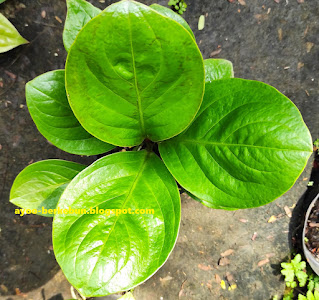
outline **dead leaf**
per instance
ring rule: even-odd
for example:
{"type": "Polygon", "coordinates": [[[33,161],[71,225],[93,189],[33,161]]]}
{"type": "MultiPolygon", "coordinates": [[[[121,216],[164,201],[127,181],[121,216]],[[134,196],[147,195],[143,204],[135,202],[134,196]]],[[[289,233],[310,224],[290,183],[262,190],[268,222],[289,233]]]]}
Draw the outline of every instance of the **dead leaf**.
{"type": "Polygon", "coordinates": [[[257,14],[254,16],[255,18],[258,22],[259,23],[261,23],[261,21],[265,21],[268,20],[269,16],[266,14],[257,14]]]}
{"type": "Polygon", "coordinates": [[[173,277],[172,277],[168,275],[163,278],[160,277],[160,282],[164,283],[173,279],[173,277]]]}
{"type": "Polygon", "coordinates": [[[310,95],[308,91],[306,89],[305,91],[306,94],[309,98],[310,95]]]}
{"type": "Polygon", "coordinates": [[[228,272],[226,274],[226,278],[228,282],[234,281],[234,278],[232,274],[228,272]]]}
{"type": "Polygon", "coordinates": [[[292,217],[292,213],[289,207],[288,206],[284,206],[284,209],[286,214],[290,219],[292,217]]]}
{"type": "Polygon", "coordinates": [[[238,0],[239,4],[243,6],[246,6],[246,4],[245,0],[238,0]]]}
{"type": "Polygon", "coordinates": [[[3,284],[1,284],[0,287],[3,292],[6,293],[8,292],[8,288],[3,284]]]}
{"type": "Polygon", "coordinates": [[[228,2],[233,3],[237,0],[228,0],[228,2]]]}
{"type": "Polygon", "coordinates": [[[257,265],[259,266],[257,267],[260,267],[270,262],[268,258],[265,259],[260,261],[259,261],[257,265]]]}
{"type": "Polygon", "coordinates": [[[298,0],[296,1],[300,4],[304,3],[304,0],[298,0]]]}
{"type": "Polygon", "coordinates": [[[58,22],[62,24],[64,22],[57,16],[55,16],[55,18],[58,22]]]}
{"type": "Polygon", "coordinates": [[[46,12],[47,11],[43,10],[42,9],[41,16],[43,19],[46,18],[46,12]]]}
{"type": "Polygon", "coordinates": [[[215,274],[215,281],[219,284],[221,281],[221,279],[219,275],[217,274],[215,274]]]}
{"type": "Polygon", "coordinates": [[[224,257],[223,257],[219,259],[218,264],[220,266],[225,266],[229,264],[230,264],[230,260],[228,258],[224,257]]]}
{"type": "Polygon", "coordinates": [[[211,58],[219,54],[222,50],[221,48],[218,49],[210,53],[210,56],[211,58]]]}
{"type": "Polygon", "coordinates": [[[275,0],[273,1],[277,3],[277,4],[280,3],[280,0],[275,0]]]}
{"type": "Polygon", "coordinates": [[[254,233],[251,238],[252,242],[253,241],[257,238],[258,234],[259,233],[255,232],[254,233]]]}
{"type": "Polygon", "coordinates": [[[283,31],[280,27],[278,30],[278,37],[279,41],[282,41],[283,35],[283,31]]]}
{"type": "Polygon", "coordinates": [[[233,249],[229,249],[220,254],[222,257],[226,257],[234,253],[234,250],[233,249]]]}
{"type": "Polygon", "coordinates": [[[184,288],[183,290],[184,285],[187,280],[186,278],[181,285],[181,287],[179,293],[179,298],[181,298],[184,294],[184,288]]]}
{"type": "Polygon", "coordinates": [[[304,68],[304,63],[300,62],[298,62],[297,69],[300,70],[303,66],[304,68]]]}
{"type": "Polygon", "coordinates": [[[276,221],[277,219],[277,217],[273,215],[269,218],[268,223],[272,223],[276,221]]]}
{"type": "Polygon", "coordinates": [[[309,28],[308,24],[304,32],[303,37],[304,37],[308,34],[309,28]]]}
{"type": "Polygon", "coordinates": [[[224,280],[221,280],[220,284],[221,288],[225,290],[226,288],[226,284],[224,280]]]}
{"type": "Polygon", "coordinates": [[[310,226],[308,227],[319,227],[319,223],[310,222],[308,225],[310,226]]]}
{"type": "Polygon", "coordinates": [[[228,289],[229,291],[234,290],[238,287],[237,286],[236,284],[232,284],[232,285],[228,287],[228,289]]]}
{"type": "Polygon", "coordinates": [[[212,284],[208,282],[207,281],[206,285],[208,289],[212,289],[212,284]]]}
{"type": "Polygon", "coordinates": [[[249,221],[246,219],[239,219],[239,221],[243,223],[247,223],[249,221]]]}
{"type": "Polygon", "coordinates": [[[270,258],[275,256],[275,253],[269,253],[265,255],[267,256],[265,257],[270,258]]]}
{"type": "Polygon", "coordinates": [[[206,266],[201,264],[198,264],[198,268],[202,270],[207,271],[212,270],[212,269],[210,265],[206,266]]]}
{"type": "Polygon", "coordinates": [[[315,44],[311,42],[307,42],[306,45],[306,49],[308,54],[312,49],[314,45],[315,44]]]}
{"type": "Polygon", "coordinates": [[[16,75],[9,71],[5,70],[5,73],[12,79],[14,80],[18,77],[16,75]]]}

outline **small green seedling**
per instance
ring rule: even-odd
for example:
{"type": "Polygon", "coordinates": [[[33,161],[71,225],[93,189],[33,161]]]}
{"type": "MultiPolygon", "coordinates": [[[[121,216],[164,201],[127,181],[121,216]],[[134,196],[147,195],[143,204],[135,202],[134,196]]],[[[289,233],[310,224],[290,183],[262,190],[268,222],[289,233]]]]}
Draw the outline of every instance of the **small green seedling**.
{"type": "Polygon", "coordinates": [[[185,12],[187,8],[187,4],[183,1],[185,0],[170,0],[168,3],[168,5],[172,7],[174,11],[178,12],[181,15],[185,12]]]}
{"type": "Polygon", "coordinates": [[[286,288],[285,294],[282,300],[291,300],[296,299],[293,297],[298,297],[298,300],[319,300],[319,276],[315,275],[311,270],[306,271],[306,262],[302,260],[301,255],[297,254],[289,263],[281,263],[282,268],[281,273],[285,276],[286,288]],[[301,289],[305,290],[304,294],[301,293],[301,289]]]}
{"type": "Polygon", "coordinates": [[[260,82],[235,78],[231,62],[219,59],[203,59],[190,28],[184,19],[170,9],[157,5],[147,6],[137,2],[125,0],[111,5],[102,11],[83,0],[67,0],[68,10],[63,37],[64,44],[68,54],[65,69],[48,72],[26,83],[26,96],[28,108],[38,129],[52,144],[69,153],[81,155],[103,155],[90,166],[56,159],[37,162],[25,168],[15,179],[10,195],[10,201],[30,213],[53,217],[53,246],[56,259],[70,283],[85,297],[97,297],[132,289],[152,276],[165,262],[173,249],[177,239],[181,215],[181,202],[177,183],[203,205],[211,208],[231,210],[256,207],[269,203],[290,189],[303,170],[312,151],[311,136],[296,106],[275,88],[260,82]],[[108,151],[117,152],[107,156],[108,151]]]}

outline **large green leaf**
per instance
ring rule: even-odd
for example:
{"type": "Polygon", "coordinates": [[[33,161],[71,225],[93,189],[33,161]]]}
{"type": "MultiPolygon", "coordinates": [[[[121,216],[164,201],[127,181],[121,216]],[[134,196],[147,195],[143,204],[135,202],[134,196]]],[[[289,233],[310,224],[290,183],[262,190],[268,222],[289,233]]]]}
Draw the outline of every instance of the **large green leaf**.
{"type": "Polygon", "coordinates": [[[187,131],[177,137],[162,143],[159,149],[165,164],[181,186],[203,201],[203,204],[215,208],[224,208],[228,209],[256,207],[268,203],[281,195],[291,187],[302,171],[312,151],[312,146],[310,134],[298,110],[291,101],[272,87],[260,82],[237,79],[216,80],[207,84],[202,106],[194,121],[187,131]]]}
{"type": "Polygon", "coordinates": [[[57,203],[62,193],[68,184],[79,172],[83,170],[86,166],[77,163],[61,160],[51,159],[37,162],[28,166],[22,171],[19,174],[16,178],[11,189],[10,196],[10,202],[24,209],[37,210],[39,215],[52,217],[53,213],[46,212],[42,207],[47,210],[56,208],[57,203]]]}
{"type": "Polygon", "coordinates": [[[84,26],[87,23],[94,17],[98,15],[101,11],[100,9],[95,7],[87,1],[83,0],[67,0],[67,15],[64,27],[63,36],[63,40],[65,48],[68,52],[77,35],[81,30],[84,26]]]}
{"type": "Polygon", "coordinates": [[[154,153],[149,153],[144,150],[139,152],[121,152],[104,157],[90,166],[73,179],[63,194],[58,204],[61,209],[69,207],[75,210],[80,209],[92,210],[97,208],[102,209],[131,209],[131,213],[117,215],[113,214],[93,214],[55,215],[53,223],[53,243],[55,255],[57,260],[70,283],[85,296],[101,296],[132,288],[147,279],[164,263],[172,250],[176,240],[180,221],[180,198],[176,183],[162,162],[154,153]],[[136,214],[136,209],[153,209],[155,214],[136,214]]]}
{"type": "Polygon", "coordinates": [[[66,66],[66,88],[72,109],[83,127],[92,134],[103,141],[120,146],[130,146],[137,145],[147,138],[153,141],[163,140],[176,135],[186,128],[193,119],[201,104],[204,88],[204,68],[201,54],[193,38],[182,26],[173,20],[163,16],[147,6],[133,1],[122,1],[112,5],[86,25],[79,34],[69,53],[66,66]]]}
{"type": "Polygon", "coordinates": [[[6,1],[7,0],[0,0],[0,4],[6,1]]]}
{"type": "Polygon", "coordinates": [[[163,15],[170,18],[174,20],[183,26],[192,36],[195,40],[195,37],[190,27],[183,17],[176,13],[171,9],[160,5],[155,3],[155,4],[150,5],[150,7],[163,15]]]}
{"type": "Polygon", "coordinates": [[[65,74],[64,70],[56,70],[39,76],[26,84],[26,94],[27,104],[31,115],[38,129],[43,135],[47,139],[53,144],[59,148],[67,152],[80,155],[92,155],[104,153],[116,147],[97,139],[87,132],[80,124],[74,115],[69,105],[66,94],[65,87],[65,74]]]}
{"type": "Polygon", "coordinates": [[[28,43],[28,41],[22,37],[12,24],[0,13],[0,53],[2,53],[10,50],[20,45],[28,43]]]}
{"type": "Polygon", "coordinates": [[[204,59],[205,73],[205,82],[210,82],[214,80],[225,79],[233,78],[234,76],[233,66],[231,62],[227,60],[223,59],[206,59],[205,61],[204,59]]]}

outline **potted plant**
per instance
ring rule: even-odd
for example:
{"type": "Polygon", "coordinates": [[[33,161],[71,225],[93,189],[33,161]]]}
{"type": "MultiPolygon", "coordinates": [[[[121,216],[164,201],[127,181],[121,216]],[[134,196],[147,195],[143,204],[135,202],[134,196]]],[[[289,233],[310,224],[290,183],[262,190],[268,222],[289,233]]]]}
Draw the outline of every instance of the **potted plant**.
{"type": "Polygon", "coordinates": [[[146,280],[164,264],[175,244],[179,229],[181,205],[177,183],[197,200],[208,207],[228,210],[257,207],[273,201],[291,187],[302,171],[312,151],[311,137],[299,111],[292,102],[273,87],[260,82],[234,78],[232,64],[225,60],[203,60],[190,27],[181,17],[168,9],[157,5],[146,6],[137,2],[126,0],[113,4],[101,11],[83,0],[68,0],[68,11],[63,38],[68,55],[65,70],[55,70],[39,76],[26,84],[26,98],[30,113],[40,132],[54,145],[67,152],[80,155],[103,155],[100,159],[88,166],[61,160],[48,160],[37,162],[25,168],[15,179],[10,195],[10,201],[22,209],[16,209],[16,214],[33,213],[53,218],[53,247],[58,262],[70,283],[85,297],[101,296],[130,289],[146,280]]]}

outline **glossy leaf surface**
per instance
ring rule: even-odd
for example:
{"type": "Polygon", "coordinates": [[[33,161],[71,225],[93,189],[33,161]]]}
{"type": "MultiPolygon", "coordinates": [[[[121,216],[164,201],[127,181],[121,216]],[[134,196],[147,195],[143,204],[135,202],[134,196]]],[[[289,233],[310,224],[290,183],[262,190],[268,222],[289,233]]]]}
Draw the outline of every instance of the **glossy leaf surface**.
{"type": "Polygon", "coordinates": [[[170,140],[160,144],[160,153],[166,165],[181,186],[200,199],[205,205],[215,208],[231,209],[256,207],[267,203],[280,196],[292,186],[302,171],[312,151],[312,146],[310,134],[298,110],[290,100],[273,88],[260,82],[237,79],[215,81],[207,84],[203,103],[199,112],[191,126],[182,134],[170,140]]]}
{"type": "Polygon", "coordinates": [[[126,214],[96,214],[55,215],[53,223],[53,244],[56,258],[64,273],[71,284],[85,296],[100,296],[131,289],[151,276],[166,260],[172,250],[176,240],[180,221],[180,198],[176,183],[160,159],[153,153],[149,153],[144,150],[137,152],[121,152],[104,157],[97,161],[82,172],[72,181],[63,194],[58,204],[61,209],[69,207],[73,209],[109,209],[128,209],[126,214]],[[154,209],[154,214],[137,214],[135,209],[154,209]],[[135,214],[129,214],[129,209],[135,214]]]}
{"type": "Polygon", "coordinates": [[[77,163],[61,160],[52,159],[37,162],[28,166],[22,171],[19,174],[16,178],[11,189],[10,196],[10,202],[24,209],[37,209],[38,213],[37,214],[49,217],[53,217],[53,214],[47,213],[43,213],[42,208],[47,209],[55,209],[58,201],[65,188],[69,183],[79,172],[83,170],[86,166],[77,163]]]}
{"type": "Polygon", "coordinates": [[[77,35],[81,30],[84,26],[87,23],[94,17],[98,15],[101,11],[99,8],[95,7],[90,3],[84,0],[67,0],[67,15],[64,28],[63,35],[63,40],[65,48],[68,52],[77,35]]]}
{"type": "Polygon", "coordinates": [[[66,66],[66,88],[72,109],[83,127],[92,134],[103,141],[119,146],[132,146],[137,145],[147,138],[153,141],[158,141],[166,139],[178,134],[190,124],[201,104],[204,88],[204,68],[201,54],[193,38],[182,26],[173,20],[163,16],[147,6],[133,1],[122,1],[110,6],[85,26],[78,36],[69,53],[66,66]]]}
{"type": "Polygon", "coordinates": [[[171,9],[160,5],[155,3],[155,4],[150,5],[150,7],[158,12],[163,15],[174,20],[184,27],[192,36],[195,40],[195,37],[190,27],[183,17],[176,13],[171,9]]]}
{"type": "Polygon", "coordinates": [[[225,79],[233,78],[234,76],[233,66],[231,62],[227,60],[223,59],[206,59],[205,61],[204,59],[205,73],[205,82],[210,82],[214,80],[225,79]]]}
{"type": "Polygon", "coordinates": [[[55,70],[41,75],[26,84],[26,93],[27,105],[31,115],[38,129],[44,137],[57,147],[67,152],[80,155],[92,155],[104,153],[116,147],[106,143],[94,137],[85,130],[80,124],[74,115],[69,105],[65,89],[65,74],[64,70],[55,70]]]}
{"type": "Polygon", "coordinates": [[[28,41],[22,37],[16,29],[6,17],[0,13],[0,53],[6,52],[20,45],[28,43],[28,41]]]}

